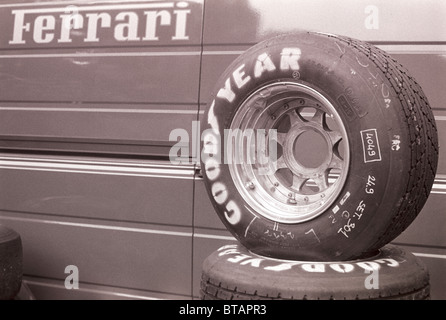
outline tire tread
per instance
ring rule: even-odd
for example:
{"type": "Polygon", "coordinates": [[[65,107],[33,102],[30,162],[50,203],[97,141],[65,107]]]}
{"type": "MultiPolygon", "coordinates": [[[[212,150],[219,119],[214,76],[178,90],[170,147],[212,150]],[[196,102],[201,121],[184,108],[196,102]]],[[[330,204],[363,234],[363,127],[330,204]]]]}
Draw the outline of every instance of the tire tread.
{"type": "Polygon", "coordinates": [[[341,36],[324,35],[328,37],[334,38],[369,58],[383,73],[398,97],[403,108],[403,115],[410,137],[411,154],[408,184],[399,204],[394,211],[392,220],[371,247],[370,251],[378,249],[391,241],[404,231],[415,219],[425,204],[432,188],[437,168],[439,150],[437,130],[434,117],[427,98],[422,89],[406,68],[384,51],[366,42],[341,36]]]}
{"type": "MultiPolygon", "coordinates": [[[[249,292],[245,290],[239,291],[237,287],[232,288],[223,284],[220,281],[218,284],[214,283],[211,278],[203,274],[201,282],[200,297],[203,300],[310,300],[309,296],[305,294],[303,296],[295,297],[294,296],[288,297],[283,297],[280,293],[274,296],[264,295],[260,295],[256,289],[249,292]]],[[[362,296],[356,295],[355,300],[430,300],[430,286],[428,282],[424,287],[418,288],[414,288],[413,291],[394,294],[381,294],[379,299],[374,298],[372,299],[366,295],[362,296]]],[[[329,300],[348,300],[348,298],[331,296],[329,300]]],[[[316,300],[321,300],[316,295],[310,298],[316,300]]]]}

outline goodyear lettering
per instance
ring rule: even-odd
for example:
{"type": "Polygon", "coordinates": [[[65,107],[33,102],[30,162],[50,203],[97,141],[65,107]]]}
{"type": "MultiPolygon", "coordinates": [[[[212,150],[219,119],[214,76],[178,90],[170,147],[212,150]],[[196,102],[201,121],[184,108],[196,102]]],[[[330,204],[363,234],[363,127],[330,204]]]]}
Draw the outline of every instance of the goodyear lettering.
{"type": "Polygon", "coordinates": [[[23,45],[29,43],[45,44],[56,43],[72,43],[72,34],[75,30],[77,35],[84,35],[83,42],[87,43],[100,41],[100,37],[113,38],[117,41],[156,41],[160,40],[159,28],[171,26],[172,33],[169,39],[174,41],[189,40],[187,33],[187,21],[191,11],[187,2],[163,2],[161,3],[142,3],[136,4],[106,5],[75,6],[51,8],[38,8],[13,10],[14,22],[13,34],[9,44],[14,45],[23,45]]]}
{"type": "Polygon", "coordinates": [[[220,175],[220,164],[215,159],[211,158],[210,160],[205,163],[205,168],[206,174],[209,180],[213,181],[214,180],[220,175]]]}
{"type": "Polygon", "coordinates": [[[368,261],[362,261],[343,263],[316,262],[312,263],[296,261],[282,261],[256,257],[248,254],[244,254],[237,250],[236,245],[228,245],[218,249],[219,256],[226,256],[227,261],[235,264],[244,265],[249,265],[253,267],[273,272],[279,272],[297,268],[308,273],[325,273],[329,272],[340,273],[348,273],[352,272],[356,269],[362,270],[365,272],[371,272],[380,270],[382,266],[398,268],[401,264],[393,258],[376,259],[368,261]]]}
{"type": "MultiPolygon", "coordinates": [[[[203,146],[201,158],[204,164],[206,175],[211,183],[211,192],[216,203],[224,208],[224,216],[230,224],[235,225],[241,221],[242,213],[239,206],[234,200],[230,200],[230,194],[224,182],[219,179],[221,162],[219,150],[219,139],[217,138],[220,134],[216,110],[216,100],[219,99],[232,103],[237,97],[236,90],[242,89],[251,81],[260,77],[266,72],[270,72],[274,71],[278,68],[283,71],[291,71],[291,76],[300,69],[299,62],[301,55],[301,51],[299,48],[287,47],[282,49],[279,55],[280,59],[278,65],[275,65],[269,54],[265,52],[258,55],[253,65],[252,73],[246,69],[246,64],[241,64],[236,67],[229,77],[224,80],[224,85],[216,92],[216,98],[212,101],[208,111],[207,123],[213,128],[203,132],[203,146]]],[[[225,141],[231,141],[233,136],[239,134],[239,132],[231,132],[227,135],[225,131],[225,141]]],[[[231,159],[230,150],[226,156],[227,159],[231,159]]],[[[257,264],[258,260],[251,262],[257,264]]],[[[264,134],[259,136],[264,138],[264,134]]],[[[224,149],[231,150],[229,147],[224,149]]],[[[243,133],[248,135],[248,132],[243,133]]]]}
{"type": "Polygon", "coordinates": [[[218,91],[217,96],[217,97],[226,99],[228,102],[232,102],[233,101],[235,97],[235,93],[233,91],[231,87],[231,82],[229,77],[225,82],[225,86],[218,91]]]}
{"type": "Polygon", "coordinates": [[[259,55],[256,61],[254,68],[254,76],[255,78],[259,78],[265,71],[272,71],[276,70],[276,68],[270,57],[267,53],[262,53],[264,54],[259,55]]]}
{"type": "Polygon", "coordinates": [[[252,79],[251,78],[250,76],[246,76],[245,73],[244,69],[245,65],[243,64],[234,71],[233,76],[234,81],[236,85],[239,89],[241,88],[252,79]]]}
{"type": "Polygon", "coordinates": [[[227,221],[233,225],[235,225],[239,223],[241,219],[241,212],[239,206],[232,200],[226,204],[226,210],[224,214],[227,221]]]}
{"type": "Polygon", "coordinates": [[[241,219],[241,212],[239,206],[234,201],[229,199],[229,192],[227,187],[222,181],[218,181],[222,170],[220,168],[221,162],[219,149],[219,139],[217,138],[212,130],[204,130],[202,134],[203,140],[202,158],[204,162],[204,167],[206,175],[212,184],[211,187],[211,192],[213,197],[217,204],[224,206],[224,215],[227,221],[233,225],[239,223],[241,219]]]}
{"type": "MultiPolygon", "coordinates": [[[[217,93],[217,97],[224,99],[231,103],[232,103],[236,96],[232,83],[232,81],[239,90],[252,80],[251,75],[246,75],[245,64],[242,64],[235,69],[231,76],[226,79],[224,85],[217,93]]],[[[301,55],[301,50],[298,48],[283,48],[280,54],[280,70],[285,71],[290,70],[294,72],[298,71],[300,69],[299,62],[301,55]]],[[[257,58],[254,67],[253,74],[254,78],[259,78],[266,71],[270,72],[276,70],[276,67],[270,57],[267,53],[262,53],[257,58]]]]}
{"type": "Polygon", "coordinates": [[[298,48],[284,48],[281,53],[280,68],[282,70],[291,70],[295,71],[299,70],[299,66],[298,61],[300,59],[301,55],[301,50],[298,48]]]}

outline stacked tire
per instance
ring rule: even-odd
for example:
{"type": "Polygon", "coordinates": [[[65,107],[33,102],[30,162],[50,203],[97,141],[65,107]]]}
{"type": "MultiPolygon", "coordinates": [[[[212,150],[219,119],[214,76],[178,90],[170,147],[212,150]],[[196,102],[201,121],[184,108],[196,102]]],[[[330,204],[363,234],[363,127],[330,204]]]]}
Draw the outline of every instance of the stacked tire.
{"type": "Polygon", "coordinates": [[[259,256],[250,252],[241,244],[224,246],[211,254],[204,262],[201,286],[201,298],[208,300],[335,300],[394,299],[424,300],[429,299],[430,290],[429,281],[429,272],[417,257],[397,246],[386,245],[373,257],[351,261],[317,262],[282,260],[259,256]]]}
{"type": "Polygon", "coordinates": [[[432,111],[421,87],[405,68],[385,52],[366,42],[335,35],[309,32],[283,35],[264,41],[246,51],[229,66],[217,83],[201,125],[203,139],[201,164],[204,180],[213,206],[223,223],[240,243],[235,247],[214,252],[203,264],[202,298],[368,299],[373,298],[407,298],[424,299],[429,297],[428,271],[417,258],[400,248],[388,244],[406,229],[418,215],[427,200],[434,181],[438,160],[438,135],[432,111]],[[379,278],[379,288],[372,292],[364,283],[379,278]],[[288,270],[278,273],[271,272],[269,267],[283,263],[288,270]]]}
{"type": "Polygon", "coordinates": [[[20,291],[22,284],[23,267],[22,256],[22,244],[20,235],[15,231],[0,224],[0,300],[14,300],[20,291]]]}

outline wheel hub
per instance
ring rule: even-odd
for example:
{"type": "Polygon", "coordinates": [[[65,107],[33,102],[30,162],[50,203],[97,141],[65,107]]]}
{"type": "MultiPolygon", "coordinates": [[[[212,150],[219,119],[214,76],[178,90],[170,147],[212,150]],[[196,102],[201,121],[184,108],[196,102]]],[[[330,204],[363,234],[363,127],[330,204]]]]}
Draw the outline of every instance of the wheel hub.
{"type": "MultiPolygon", "coordinates": [[[[285,163],[292,172],[295,177],[303,182],[309,179],[312,179],[318,182],[321,187],[321,191],[328,188],[328,183],[325,178],[328,176],[325,173],[331,163],[330,158],[332,147],[329,135],[315,125],[311,124],[295,124],[285,137],[283,145],[283,155],[285,163]],[[299,160],[301,151],[296,146],[300,137],[309,131],[313,131],[323,139],[327,146],[322,160],[320,164],[315,167],[303,164],[301,160],[299,160]]],[[[302,185],[296,185],[297,191],[301,190],[302,185]]]]}

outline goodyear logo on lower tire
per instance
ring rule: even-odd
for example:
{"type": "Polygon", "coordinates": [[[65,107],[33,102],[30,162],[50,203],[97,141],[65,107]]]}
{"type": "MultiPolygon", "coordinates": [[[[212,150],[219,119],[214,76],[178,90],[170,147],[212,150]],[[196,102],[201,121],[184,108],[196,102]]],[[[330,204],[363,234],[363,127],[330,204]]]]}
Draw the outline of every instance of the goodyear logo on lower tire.
{"type": "Polygon", "coordinates": [[[266,258],[259,256],[244,254],[237,249],[237,245],[227,245],[217,249],[219,257],[225,256],[226,260],[231,263],[237,264],[241,266],[248,266],[274,272],[280,272],[297,268],[301,271],[311,273],[325,273],[327,272],[345,274],[350,273],[357,269],[371,272],[379,270],[383,267],[399,268],[401,263],[392,258],[381,258],[370,260],[362,260],[346,262],[306,262],[300,261],[278,260],[266,258]]]}

